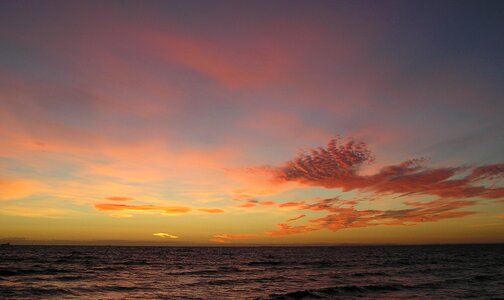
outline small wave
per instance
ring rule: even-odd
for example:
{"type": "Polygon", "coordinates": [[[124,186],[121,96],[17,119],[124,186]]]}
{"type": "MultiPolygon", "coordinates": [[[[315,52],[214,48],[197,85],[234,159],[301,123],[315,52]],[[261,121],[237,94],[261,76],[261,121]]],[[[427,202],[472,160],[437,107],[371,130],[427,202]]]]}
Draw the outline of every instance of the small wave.
{"type": "Polygon", "coordinates": [[[399,285],[376,285],[360,286],[350,285],[348,286],[332,287],[317,289],[304,290],[286,293],[284,294],[273,294],[268,296],[268,299],[293,299],[314,298],[325,299],[330,298],[337,295],[341,295],[361,293],[382,292],[388,292],[399,291],[405,289],[406,287],[399,285]]]}
{"type": "Polygon", "coordinates": [[[118,271],[124,269],[124,267],[118,266],[95,266],[90,269],[90,270],[95,271],[101,272],[106,271],[118,271]]]}
{"type": "Polygon", "coordinates": [[[212,286],[220,286],[227,285],[231,286],[242,285],[247,285],[253,283],[255,284],[260,283],[270,283],[275,281],[276,280],[287,280],[287,278],[283,276],[276,276],[272,277],[270,276],[266,276],[268,277],[253,278],[231,279],[218,279],[207,281],[201,281],[197,283],[192,283],[188,285],[197,285],[206,284],[212,286]]]}
{"type": "Polygon", "coordinates": [[[240,268],[228,266],[222,266],[218,268],[219,271],[228,272],[241,272],[242,270],[240,268]]]}
{"type": "Polygon", "coordinates": [[[61,269],[47,268],[49,269],[29,269],[13,270],[3,269],[5,270],[0,270],[0,277],[16,276],[29,275],[53,275],[61,273],[68,273],[72,271],[61,269]]]}
{"type": "Polygon", "coordinates": [[[197,270],[195,271],[189,271],[175,272],[171,272],[167,274],[174,275],[211,275],[219,273],[219,271],[217,270],[197,270]]]}
{"type": "Polygon", "coordinates": [[[140,260],[142,261],[128,261],[120,263],[120,264],[129,265],[150,265],[150,263],[144,260],[140,260]]]}
{"type": "Polygon", "coordinates": [[[102,286],[97,288],[102,291],[120,292],[127,291],[142,290],[149,289],[151,288],[147,288],[141,287],[143,288],[131,286],[102,286]]]}
{"type": "Polygon", "coordinates": [[[172,275],[211,275],[223,273],[228,273],[241,272],[243,271],[239,268],[235,267],[223,266],[224,267],[220,267],[217,269],[208,269],[189,271],[170,272],[167,274],[172,275]]]}
{"type": "Polygon", "coordinates": [[[40,270],[35,270],[36,273],[44,275],[53,275],[63,273],[68,273],[73,272],[65,269],[61,269],[49,268],[48,269],[40,270]]]}
{"type": "Polygon", "coordinates": [[[68,282],[75,281],[79,281],[84,280],[91,279],[94,277],[78,276],[61,276],[53,278],[58,281],[68,282]]]}
{"type": "Polygon", "coordinates": [[[272,266],[284,264],[284,262],[278,261],[253,261],[246,264],[249,266],[272,266]]]}
{"type": "Polygon", "coordinates": [[[213,280],[206,283],[209,285],[215,286],[226,285],[234,285],[238,283],[238,281],[236,280],[232,280],[220,279],[218,280],[213,280]]]}
{"type": "Polygon", "coordinates": [[[488,281],[494,279],[494,276],[488,275],[476,275],[474,278],[474,280],[479,281],[488,281]]]}
{"type": "Polygon", "coordinates": [[[32,287],[24,291],[28,294],[26,295],[35,296],[68,296],[70,295],[75,296],[76,294],[72,291],[70,289],[58,288],[51,288],[32,287]]]}
{"type": "Polygon", "coordinates": [[[388,274],[384,272],[363,272],[359,273],[354,273],[350,275],[357,277],[374,276],[387,276],[388,274]]]}
{"type": "Polygon", "coordinates": [[[0,270],[0,277],[2,277],[15,276],[19,274],[15,271],[11,270],[0,270]]]}
{"type": "Polygon", "coordinates": [[[30,299],[37,298],[57,297],[74,296],[79,295],[73,291],[69,289],[62,288],[56,287],[23,287],[21,290],[19,287],[11,286],[3,286],[0,290],[0,299],[13,299],[26,298],[30,299]]]}

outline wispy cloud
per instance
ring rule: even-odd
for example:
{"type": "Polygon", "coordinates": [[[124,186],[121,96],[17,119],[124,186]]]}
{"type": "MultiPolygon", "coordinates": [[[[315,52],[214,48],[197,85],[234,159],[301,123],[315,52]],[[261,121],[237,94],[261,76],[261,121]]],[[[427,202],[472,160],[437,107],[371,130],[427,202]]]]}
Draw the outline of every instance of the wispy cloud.
{"type": "Polygon", "coordinates": [[[244,240],[253,239],[259,237],[259,235],[253,234],[217,234],[219,235],[215,235],[209,240],[216,243],[230,243],[234,241],[235,240],[244,240]]]}
{"type": "MultiPolygon", "coordinates": [[[[217,208],[204,208],[194,209],[189,207],[181,206],[169,206],[147,205],[120,204],[115,203],[101,203],[93,205],[98,211],[115,212],[120,212],[120,213],[110,215],[113,217],[128,217],[132,216],[131,213],[152,212],[158,212],[163,215],[175,215],[188,213],[195,210],[207,213],[214,214],[224,213],[224,210],[217,208]]],[[[124,201],[122,200],[115,200],[118,201],[124,201]]]]}
{"type": "Polygon", "coordinates": [[[104,211],[112,211],[135,212],[139,212],[152,211],[159,212],[164,215],[172,215],[183,214],[191,211],[192,208],[179,206],[167,207],[151,205],[135,205],[117,204],[104,203],[100,204],[96,204],[95,207],[97,210],[104,211]]]}
{"type": "Polygon", "coordinates": [[[303,214],[301,215],[300,215],[296,217],[288,219],[287,222],[292,222],[300,219],[306,216],[307,215],[303,214]]]}
{"type": "Polygon", "coordinates": [[[114,196],[112,197],[108,197],[104,198],[107,200],[116,201],[126,201],[133,200],[133,198],[127,197],[114,196]]]}
{"type": "Polygon", "coordinates": [[[446,219],[463,217],[474,214],[474,211],[460,211],[459,209],[471,206],[477,203],[476,201],[462,200],[452,200],[442,199],[426,202],[403,202],[409,207],[404,209],[380,210],[375,209],[363,210],[356,209],[354,205],[344,201],[339,204],[333,199],[326,199],[317,203],[297,206],[296,209],[301,210],[325,211],[329,214],[321,218],[311,219],[307,221],[305,225],[292,226],[287,223],[305,216],[305,215],[290,219],[285,222],[277,225],[279,229],[265,233],[270,236],[280,236],[304,233],[325,229],[336,231],[349,228],[367,227],[381,225],[412,225],[427,222],[433,222],[446,219]]]}
{"type": "Polygon", "coordinates": [[[223,213],[224,211],[224,210],[216,208],[202,208],[197,210],[199,210],[199,211],[215,214],[219,213],[223,213]]]}
{"type": "Polygon", "coordinates": [[[25,197],[42,192],[47,191],[47,186],[41,182],[32,180],[16,179],[4,179],[0,178],[0,201],[14,200],[25,197]]]}
{"type": "Polygon", "coordinates": [[[120,213],[118,214],[110,214],[111,217],[116,218],[129,218],[133,216],[132,214],[120,213]]]}
{"type": "Polygon", "coordinates": [[[153,235],[158,237],[165,238],[173,239],[177,239],[180,237],[178,236],[173,235],[166,233],[160,232],[158,233],[153,233],[153,235]]]}
{"type": "Polygon", "coordinates": [[[292,226],[288,224],[283,223],[277,225],[278,229],[274,231],[266,232],[266,235],[273,237],[289,235],[296,234],[301,234],[310,232],[315,231],[320,229],[319,227],[302,225],[298,226],[292,226]]]}
{"type": "Polygon", "coordinates": [[[237,207],[247,208],[251,208],[257,206],[271,206],[276,205],[276,202],[272,201],[261,201],[253,199],[246,199],[237,207]]]}

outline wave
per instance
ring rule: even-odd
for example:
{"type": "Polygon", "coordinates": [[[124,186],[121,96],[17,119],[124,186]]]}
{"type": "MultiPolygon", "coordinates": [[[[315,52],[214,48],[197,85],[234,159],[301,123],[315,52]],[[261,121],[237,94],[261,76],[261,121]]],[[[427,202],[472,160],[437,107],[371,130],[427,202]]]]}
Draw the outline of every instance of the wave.
{"type": "Polygon", "coordinates": [[[54,277],[55,280],[60,281],[67,282],[78,281],[94,279],[94,277],[92,276],[60,276],[58,277],[54,277]]]}
{"type": "Polygon", "coordinates": [[[350,285],[346,286],[332,287],[317,289],[313,289],[296,291],[283,294],[272,294],[268,296],[268,299],[294,299],[313,298],[326,299],[331,298],[335,296],[342,296],[350,294],[381,292],[387,292],[400,291],[405,289],[409,287],[401,285],[371,285],[363,286],[350,285]]]}
{"type": "Polygon", "coordinates": [[[0,277],[18,276],[27,275],[35,275],[33,274],[42,275],[53,275],[63,273],[68,273],[72,271],[61,269],[47,268],[49,269],[28,269],[12,270],[6,269],[0,270],[0,277]]]}
{"type": "Polygon", "coordinates": [[[118,264],[123,265],[128,265],[126,266],[135,265],[150,265],[150,263],[148,261],[144,260],[140,260],[136,261],[129,261],[121,262],[118,264]]]}
{"type": "Polygon", "coordinates": [[[496,276],[488,275],[475,275],[473,279],[477,281],[488,281],[492,280],[496,278],[496,276]]]}
{"type": "Polygon", "coordinates": [[[229,273],[242,272],[243,270],[239,268],[235,267],[227,266],[222,266],[216,269],[207,269],[188,271],[170,272],[167,274],[172,275],[211,275],[223,273],[229,273]]]}
{"type": "Polygon", "coordinates": [[[352,276],[357,277],[374,276],[386,276],[390,275],[384,272],[361,272],[359,273],[355,273],[351,274],[352,276]]]}
{"type": "Polygon", "coordinates": [[[27,287],[21,291],[13,286],[3,286],[0,290],[0,298],[4,299],[26,297],[32,298],[49,297],[53,297],[60,296],[58,297],[69,296],[77,296],[78,294],[73,291],[69,289],[57,287],[27,287]]]}
{"type": "Polygon", "coordinates": [[[246,263],[248,264],[246,265],[250,266],[272,266],[285,264],[285,262],[277,261],[254,261],[246,263]]]}
{"type": "Polygon", "coordinates": [[[122,292],[126,291],[126,292],[130,291],[141,290],[149,290],[153,288],[144,287],[126,286],[113,285],[115,286],[100,286],[96,288],[100,290],[101,291],[122,292]]]}
{"type": "Polygon", "coordinates": [[[202,285],[219,286],[230,286],[245,285],[263,283],[270,283],[275,282],[281,280],[287,280],[288,278],[281,276],[265,276],[267,277],[252,278],[230,279],[215,279],[207,281],[199,281],[196,283],[191,283],[187,286],[191,286],[195,285],[198,286],[202,285]]]}
{"type": "Polygon", "coordinates": [[[0,270],[0,277],[2,277],[15,276],[19,274],[15,271],[11,270],[0,270]]]}

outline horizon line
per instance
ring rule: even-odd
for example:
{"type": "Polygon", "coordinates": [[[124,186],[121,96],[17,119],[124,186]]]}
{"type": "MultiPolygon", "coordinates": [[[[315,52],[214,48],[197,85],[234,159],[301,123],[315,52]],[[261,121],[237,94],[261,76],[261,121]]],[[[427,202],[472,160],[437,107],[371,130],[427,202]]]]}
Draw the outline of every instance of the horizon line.
{"type": "Polygon", "coordinates": [[[7,243],[10,246],[87,246],[110,247],[170,247],[174,248],[191,247],[211,248],[218,247],[224,248],[247,247],[356,247],[391,246],[440,246],[485,245],[504,245],[504,241],[488,242],[461,242],[419,243],[329,243],[307,244],[296,243],[290,244],[246,244],[242,243],[234,244],[216,244],[194,243],[172,244],[164,244],[160,242],[146,242],[135,241],[131,242],[123,241],[91,241],[87,242],[83,241],[60,241],[56,240],[52,242],[50,241],[40,241],[39,243],[35,241],[29,241],[18,243],[14,241],[1,240],[0,246],[7,243]]]}

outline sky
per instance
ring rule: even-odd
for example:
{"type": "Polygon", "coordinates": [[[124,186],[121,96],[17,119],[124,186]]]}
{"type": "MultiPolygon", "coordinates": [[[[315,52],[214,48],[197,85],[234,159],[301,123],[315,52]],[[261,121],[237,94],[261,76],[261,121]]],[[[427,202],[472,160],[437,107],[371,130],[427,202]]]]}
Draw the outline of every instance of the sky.
{"type": "Polygon", "coordinates": [[[480,243],[504,242],[504,22],[504,9],[502,1],[51,1],[20,1],[0,2],[0,241],[23,243],[111,243],[179,245],[362,244],[480,243]]]}

